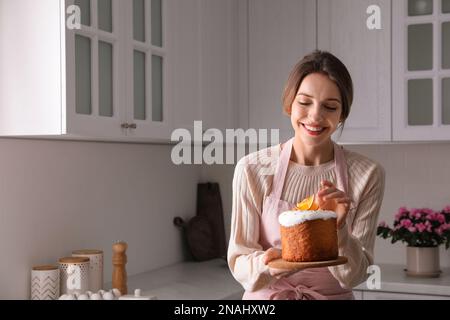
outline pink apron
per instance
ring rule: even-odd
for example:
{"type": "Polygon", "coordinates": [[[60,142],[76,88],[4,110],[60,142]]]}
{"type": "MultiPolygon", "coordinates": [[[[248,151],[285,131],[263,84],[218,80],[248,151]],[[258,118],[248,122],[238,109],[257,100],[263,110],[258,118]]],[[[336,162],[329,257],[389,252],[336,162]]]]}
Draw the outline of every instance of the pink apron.
{"type": "MultiPolygon", "coordinates": [[[[327,267],[322,268],[313,268],[300,271],[290,276],[278,280],[267,287],[254,292],[245,291],[243,298],[245,300],[297,300],[354,299],[352,291],[347,289],[343,289],[329,271],[327,267]]],[[[281,212],[289,210],[296,205],[280,199],[289,162],[294,138],[291,138],[285,145],[281,152],[280,158],[274,177],[272,190],[269,196],[264,200],[260,234],[260,243],[265,251],[271,247],[281,248],[281,244],[278,217],[281,212]]],[[[347,174],[347,168],[343,151],[338,145],[334,143],[334,150],[336,182],[337,188],[346,192],[348,183],[347,174]]]]}

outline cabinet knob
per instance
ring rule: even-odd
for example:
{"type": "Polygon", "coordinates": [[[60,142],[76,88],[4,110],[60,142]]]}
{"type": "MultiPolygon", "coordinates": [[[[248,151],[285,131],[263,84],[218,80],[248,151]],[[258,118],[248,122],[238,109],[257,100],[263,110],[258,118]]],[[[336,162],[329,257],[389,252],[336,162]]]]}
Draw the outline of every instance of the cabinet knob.
{"type": "Polygon", "coordinates": [[[130,128],[130,125],[127,123],[123,123],[122,125],[121,123],[121,128],[126,129],[130,128]]]}
{"type": "Polygon", "coordinates": [[[137,124],[133,123],[129,125],[129,128],[134,129],[135,129],[137,128],[137,124]]]}

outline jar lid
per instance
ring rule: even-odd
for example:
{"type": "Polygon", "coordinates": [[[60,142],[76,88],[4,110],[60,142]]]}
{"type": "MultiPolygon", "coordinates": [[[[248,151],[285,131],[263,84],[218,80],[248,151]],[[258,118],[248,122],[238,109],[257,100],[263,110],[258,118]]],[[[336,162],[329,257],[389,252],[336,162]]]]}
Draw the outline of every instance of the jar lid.
{"type": "Polygon", "coordinates": [[[33,266],[32,269],[34,271],[44,271],[57,270],[58,268],[58,266],[52,265],[43,265],[41,266],[33,266]]]}
{"type": "Polygon", "coordinates": [[[80,250],[76,250],[72,251],[72,254],[75,255],[89,255],[102,254],[103,252],[102,250],[88,249],[84,249],[80,250]]]}
{"type": "Polygon", "coordinates": [[[75,264],[79,263],[83,263],[91,261],[86,257],[64,257],[59,259],[59,263],[75,263],[75,264]]]}

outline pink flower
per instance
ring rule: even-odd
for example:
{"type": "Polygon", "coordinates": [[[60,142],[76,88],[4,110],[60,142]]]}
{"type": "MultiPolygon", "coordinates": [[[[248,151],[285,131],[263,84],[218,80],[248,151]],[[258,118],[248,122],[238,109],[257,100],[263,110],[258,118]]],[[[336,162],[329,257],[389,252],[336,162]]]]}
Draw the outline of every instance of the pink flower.
{"type": "Polygon", "coordinates": [[[445,222],[445,216],[441,213],[437,212],[427,213],[426,219],[432,221],[437,221],[442,224],[443,223],[445,222]]]}
{"type": "Polygon", "coordinates": [[[378,226],[381,227],[386,227],[384,228],[388,227],[387,223],[385,221],[381,221],[378,226]]]}
{"type": "Polygon", "coordinates": [[[415,233],[417,231],[416,228],[411,226],[411,227],[408,228],[409,231],[413,233],[415,233]]]}
{"type": "Polygon", "coordinates": [[[450,213],[450,205],[446,206],[443,210],[445,212],[450,213]]]}
{"type": "Polygon", "coordinates": [[[412,226],[412,224],[411,220],[407,219],[405,219],[401,221],[400,224],[403,227],[408,228],[412,226]]]}
{"type": "Polygon", "coordinates": [[[422,223],[419,223],[415,225],[415,226],[419,232],[423,232],[427,227],[422,223]]]}
{"type": "Polygon", "coordinates": [[[399,208],[398,212],[395,216],[395,220],[397,220],[397,221],[404,217],[408,215],[409,212],[407,208],[406,207],[403,207],[399,208]]]}

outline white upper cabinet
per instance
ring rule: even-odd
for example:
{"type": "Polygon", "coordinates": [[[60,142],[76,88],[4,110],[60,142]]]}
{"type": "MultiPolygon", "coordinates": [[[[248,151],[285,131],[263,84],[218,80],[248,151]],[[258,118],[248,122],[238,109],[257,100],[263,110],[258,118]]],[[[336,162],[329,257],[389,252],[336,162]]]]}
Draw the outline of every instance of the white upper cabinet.
{"type": "Polygon", "coordinates": [[[282,98],[283,90],[291,69],[298,60],[306,54],[314,50],[316,46],[315,0],[300,1],[296,0],[249,0],[247,4],[240,4],[241,18],[248,19],[248,24],[241,22],[241,31],[244,35],[240,42],[240,50],[244,50],[240,57],[240,68],[248,71],[248,75],[240,71],[240,88],[246,88],[248,94],[240,93],[240,105],[243,110],[248,110],[248,114],[241,112],[241,124],[244,128],[265,129],[280,129],[280,139],[284,140],[293,136],[293,130],[290,123],[290,118],[282,113],[282,98]]]}
{"type": "Polygon", "coordinates": [[[64,7],[59,1],[49,0],[42,0],[38,2],[31,0],[1,0],[0,5],[0,130],[0,135],[55,134],[61,134],[65,128],[65,107],[61,107],[66,98],[65,91],[65,71],[61,53],[62,45],[61,33],[64,29],[65,20],[64,7]]]}
{"type": "Polygon", "coordinates": [[[170,88],[177,88],[171,94],[173,105],[173,124],[174,128],[183,128],[191,130],[195,121],[201,119],[200,98],[200,78],[199,74],[200,68],[200,27],[199,20],[200,0],[188,0],[182,1],[176,0],[172,0],[168,2],[169,19],[168,23],[171,27],[171,34],[168,45],[171,49],[169,53],[171,65],[171,72],[170,77],[171,81],[170,88]]]}
{"type": "Polygon", "coordinates": [[[228,128],[235,128],[237,124],[236,113],[237,72],[237,48],[238,30],[237,26],[238,16],[238,2],[235,0],[201,0],[199,12],[200,50],[199,60],[200,70],[199,75],[200,87],[200,100],[199,102],[201,118],[204,130],[214,128],[222,131],[228,128]]]}
{"type": "Polygon", "coordinates": [[[81,29],[66,28],[66,48],[65,57],[67,88],[66,108],[67,112],[66,133],[90,137],[114,137],[165,139],[169,137],[171,129],[170,98],[168,94],[168,76],[170,67],[167,62],[166,27],[166,0],[66,0],[66,7],[69,12],[72,5],[78,6],[81,10],[81,29]]]}
{"type": "Polygon", "coordinates": [[[347,120],[342,136],[334,136],[339,142],[391,141],[391,29],[390,0],[345,0],[335,1],[329,0],[307,1],[285,0],[281,1],[261,0],[248,0],[248,7],[241,5],[240,10],[247,10],[248,32],[246,42],[248,46],[248,61],[244,54],[239,61],[246,61],[248,74],[241,72],[240,78],[244,87],[248,83],[248,95],[240,94],[240,106],[248,105],[248,114],[241,113],[241,125],[251,128],[280,128],[280,139],[285,140],[293,135],[289,118],[282,113],[282,92],[290,71],[296,62],[305,55],[317,48],[329,51],[341,59],[348,68],[353,78],[355,91],[354,100],[350,116],[347,120]],[[379,29],[372,29],[372,25],[366,21],[372,18],[373,12],[367,10],[374,7],[376,11],[374,18],[381,24],[379,29]]]}
{"type": "MultiPolygon", "coordinates": [[[[124,75],[127,70],[124,64],[124,32],[125,20],[118,17],[121,11],[118,5],[123,3],[117,0],[110,1],[68,0],[62,8],[61,43],[61,55],[60,59],[62,76],[61,81],[63,87],[61,103],[61,130],[50,134],[69,134],[85,136],[102,136],[117,137],[127,132],[121,130],[122,123],[126,123],[127,111],[125,107],[127,101],[126,92],[124,88],[124,75]],[[81,25],[76,27],[77,19],[81,14],[81,25]]],[[[35,104],[32,108],[40,108],[45,101],[35,104]]],[[[43,33],[43,37],[48,37],[47,33],[43,33]]],[[[38,133],[31,132],[28,134],[33,135],[38,133]]],[[[41,75],[32,75],[37,78],[41,75]]]]}
{"type": "Polygon", "coordinates": [[[354,99],[349,117],[346,122],[341,136],[339,129],[335,137],[338,142],[391,141],[391,23],[391,0],[318,0],[318,49],[329,51],[338,57],[348,68],[353,80],[354,88],[354,99]]]}
{"type": "Polygon", "coordinates": [[[450,140],[450,0],[400,0],[393,2],[394,25],[393,30],[393,57],[394,61],[393,76],[393,94],[394,140],[402,141],[409,140],[426,140],[430,141],[445,140],[450,140]]]}
{"type": "Polygon", "coordinates": [[[42,136],[115,140],[120,141],[169,141],[171,133],[176,128],[192,129],[195,120],[203,120],[203,129],[214,128],[223,129],[236,127],[236,121],[237,26],[238,1],[233,0],[41,0],[1,0],[0,4],[2,27],[0,31],[0,103],[0,136],[42,136]]]}
{"type": "Polygon", "coordinates": [[[37,1],[27,0],[2,0],[0,13],[3,27],[0,32],[1,50],[0,63],[2,71],[0,78],[0,118],[0,134],[7,136],[59,136],[121,140],[137,138],[154,139],[169,139],[172,120],[170,113],[171,98],[168,94],[170,67],[168,60],[166,9],[166,0],[68,0],[64,1],[46,0],[37,1]]]}

